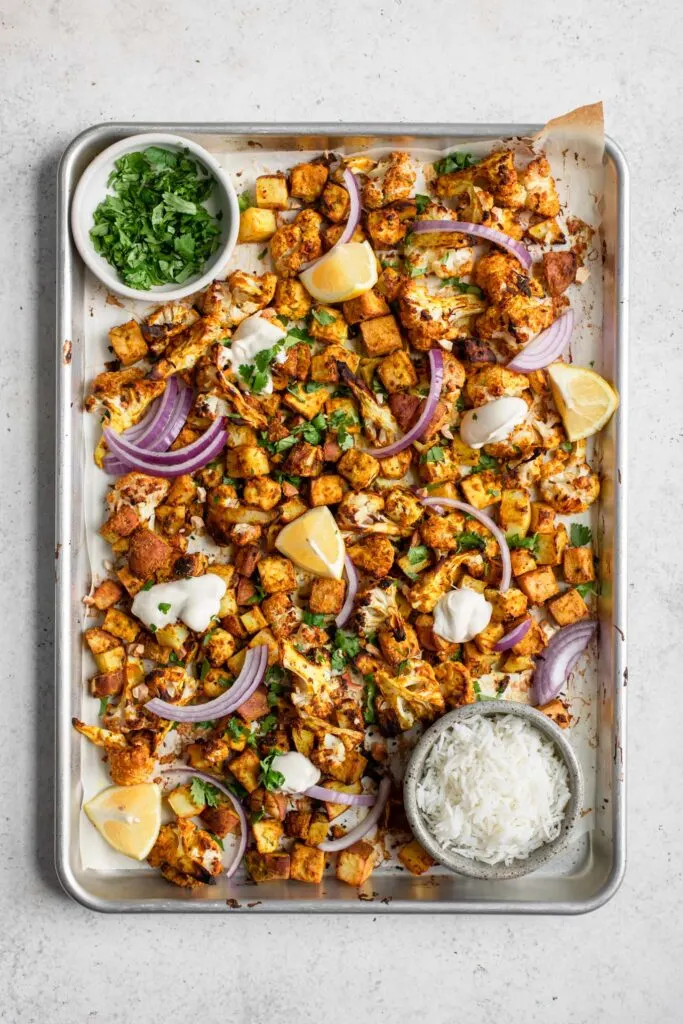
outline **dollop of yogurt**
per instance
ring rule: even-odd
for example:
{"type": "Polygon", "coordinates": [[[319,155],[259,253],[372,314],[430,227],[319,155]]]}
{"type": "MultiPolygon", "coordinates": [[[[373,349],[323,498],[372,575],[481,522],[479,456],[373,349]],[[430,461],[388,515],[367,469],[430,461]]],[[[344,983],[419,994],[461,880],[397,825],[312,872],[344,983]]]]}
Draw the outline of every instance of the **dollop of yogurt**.
{"type": "MultiPolygon", "coordinates": [[[[287,333],[280,325],[257,313],[242,321],[233,334],[230,348],[224,347],[221,352],[221,363],[230,364],[234,372],[238,374],[240,366],[245,365],[251,366],[257,354],[275,347],[287,337],[287,333]]],[[[268,371],[268,379],[258,393],[262,394],[271,394],[273,390],[271,375],[268,371]]],[[[275,356],[274,362],[281,363],[287,358],[283,347],[275,356]]]]}
{"type": "Polygon", "coordinates": [[[149,589],[139,591],[132,604],[132,612],[148,627],[158,629],[181,620],[191,629],[196,632],[204,632],[210,624],[213,617],[218,614],[221,601],[226,591],[226,581],[210,572],[202,576],[153,585],[149,589]]]}
{"type": "Polygon", "coordinates": [[[466,588],[451,591],[440,599],[434,610],[433,632],[448,642],[460,643],[472,640],[475,636],[488,626],[492,613],[492,606],[480,592],[466,588]]]}
{"type": "Polygon", "coordinates": [[[527,403],[521,398],[509,396],[503,396],[475,409],[468,410],[462,418],[460,426],[460,438],[469,447],[477,450],[486,444],[499,442],[508,438],[514,428],[524,420],[528,411],[527,403]]]}
{"type": "Polygon", "coordinates": [[[289,794],[301,793],[317,783],[320,779],[321,771],[304,755],[295,751],[290,751],[283,754],[278,754],[273,758],[271,766],[273,771],[280,772],[285,778],[279,788],[281,792],[289,794]]]}

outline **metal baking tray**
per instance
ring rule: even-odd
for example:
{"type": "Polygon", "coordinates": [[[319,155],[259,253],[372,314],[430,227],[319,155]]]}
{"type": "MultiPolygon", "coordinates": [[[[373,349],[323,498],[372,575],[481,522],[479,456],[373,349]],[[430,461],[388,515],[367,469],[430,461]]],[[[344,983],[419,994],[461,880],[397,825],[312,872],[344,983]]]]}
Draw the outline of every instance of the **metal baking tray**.
{"type": "Polygon", "coordinates": [[[602,539],[601,564],[613,583],[599,603],[601,623],[598,668],[597,783],[594,827],[582,837],[571,857],[553,862],[547,869],[516,880],[494,882],[471,879],[441,871],[420,877],[379,867],[360,893],[330,877],[317,887],[287,881],[265,885],[221,879],[217,886],[196,891],[173,888],[154,872],[84,870],[80,860],[78,836],[80,802],[79,743],[70,723],[82,688],[80,654],[84,607],[80,601],[89,584],[83,509],[83,441],[85,273],[70,236],[69,213],[73,191],[83,170],[100,151],[123,137],[145,131],[170,131],[198,138],[203,144],[246,153],[289,150],[314,151],[351,146],[359,150],[373,145],[455,147],[465,141],[527,136],[539,130],[538,125],[396,124],[187,124],[118,123],[93,126],[74,139],[64,154],[59,170],[57,355],[58,359],[56,456],[58,471],[56,521],[56,695],[57,723],[56,866],[64,890],[84,907],[103,912],[305,912],[380,913],[433,912],[573,914],[596,910],[616,893],[625,872],[625,858],[626,534],[626,430],[628,255],[628,169],[622,152],[612,140],[606,139],[603,217],[604,251],[602,370],[621,391],[621,408],[601,438],[602,495],[599,516],[602,539]]]}

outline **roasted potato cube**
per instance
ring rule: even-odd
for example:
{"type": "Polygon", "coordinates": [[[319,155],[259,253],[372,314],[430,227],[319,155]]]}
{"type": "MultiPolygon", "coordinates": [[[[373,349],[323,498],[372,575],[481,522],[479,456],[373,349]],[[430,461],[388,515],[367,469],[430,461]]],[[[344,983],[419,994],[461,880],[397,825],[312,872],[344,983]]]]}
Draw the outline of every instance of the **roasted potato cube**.
{"type": "Polygon", "coordinates": [[[517,584],[532,604],[541,605],[559,593],[559,586],[552,567],[548,566],[543,566],[521,575],[517,578],[517,584]]]}
{"type": "Polygon", "coordinates": [[[123,667],[113,671],[104,673],[100,673],[90,679],[90,690],[92,695],[97,698],[102,698],[115,695],[121,692],[124,685],[125,679],[123,667]]]}
{"type": "Polygon", "coordinates": [[[281,592],[290,593],[294,592],[296,588],[296,576],[293,564],[290,560],[278,555],[270,555],[262,558],[257,567],[262,587],[268,594],[272,594],[281,592]]]}
{"type": "MultiPolygon", "coordinates": [[[[325,788],[351,794],[359,794],[363,791],[360,782],[356,782],[349,784],[344,784],[337,781],[326,783],[325,788]]],[[[348,804],[339,804],[326,801],[325,808],[330,821],[339,816],[348,808],[348,804]]],[[[313,841],[309,835],[309,842],[313,841]]]]}
{"type": "Polygon", "coordinates": [[[582,619],[588,616],[588,609],[585,602],[577,590],[571,589],[553,600],[549,603],[548,608],[556,622],[561,626],[566,626],[582,619]]]}
{"type": "Polygon", "coordinates": [[[309,606],[311,611],[318,614],[338,614],[343,606],[346,589],[346,584],[344,580],[316,578],[313,582],[309,599],[309,606]]]}
{"type": "Polygon", "coordinates": [[[320,208],[325,217],[334,224],[340,223],[348,218],[349,204],[349,195],[347,189],[333,182],[328,182],[325,187],[322,193],[320,203],[320,208]]]}
{"type": "Polygon", "coordinates": [[[311,811],[291,811],[286,814],[284,822],[285,832],[287,836],[304,840],[308,838],[310,826],[313,816],[311,811]]]}
{"type": "Polygon", "coordinates": [[[310,846],[315,847],[326,839],[329,829],[329,822],[322,813],[315,813],[309,829],[307,842],[310,846]]]}
{"type": "Polygon", "coordinates": [[[264,883],[279,880],[287,880],[290,876],[290,855],[286,853],[271,853],[263,854],[254,849],[246,853],[245,860],[249,873],[253,881],[257,883],[264,883]]]}
{"type": "Polygon", "coordinates": [[[234,637],[227,631],[221,628],[214,628],[207,636],[201,649],[212,666],[221,666],[227,663],[234,653],[236,646],[234,637]]]}
{"type": "Polygon", "coordinates": [[[264,644],[268,649],[268,665],[271,666],[278,663],[279,657],[279,646],[276,638],[269,628],[263,628],[256,634],[251,639],[248,644],[248,647],[256,647],[264,644]]]}
{"type": "Polygon", "coordinates": [[[523,548],[511,549],[511,557],[512,571],[515,578],[536,568],[537,563],[531,552],[523,548]]]}
{"type": "Polygon", "coordinates": [[[155,516],[155,525],[165,536],[169,537],[176,536],[185,524],[187,508],[182,505],[160,505],[156,507],[155,516]]]}
{"type": "Polygon", "coordinates": [[[299,385],[289,389],[283,399],[285,405],[308,420],[311,420],[321,412],[329,396],[326,388],[307,392],[299,385]]]}
{"type": "Polygon", "coordinates": [[[511,651],[506,657],[503,666],[503,671],[507,673],[520,673],[534,669],[534,660],[531,656],[518,655],[511,651]]]}
{"type": "Polygon", "coordinates": [[[294,497],[281,505],[279,510],[280,512],[280,522],[285,524],[294,520],[308,510],[308,506],[298,497],[294,497]]]}
{"type": "Polygon", "coordinates": [[[256,207],[274,210],[287,210],[289,199],[287,185],[287,179],[283,173],[275,173],[256,177],[255,190],[256,207]]]}
{"type": "Polygon", "coordinates": [[[565,580],[569,583],[575,585],[590,582],[595,579],[595,573],[592,550],[588,547],[569,547],[564,550],[563,561],[563,568],[565,580]]]}
{"type": "Polygon", "coordinates": [[[138,623],[124,613],[114,608],[110,608],[106,613],[102,628],[106,631],[119,638],[125,643],[131,643],[137,636],[140,631],[140,627],[138,623]]]}
{"type": "Polygon", "coordinates": [[[487,627],[474,637],[474,642],[481,653],[492,653],[495,645],[503,636],[505,632],[504,626],[500,623],[491,621],[487,627]]]}
{"type": "Polygon", "coordinates": [[[412,462],[411,450],[406,450],[393,456],[380,460],[380,477],[392,480],[400,480],[407,474],[412,462]]]}
{"type": "Polygon", "coordinates": [[[135,320],[131,319],[128,323],[109,329],[109,339],[116,357],[124,367],[131,365],[147,355],[148,347],[144,339],[140,326],[135,320]]]}
{"type": "Polygon", "coordinates": [[[394,561],[395,552],[391,542],[387,537],[376,534],[371,534],[359,542],[348,546],[347,553],[353,562],[359,569],[376,578],[381,578],[389,574],[394,561]]]}
{"type": "Polygon", "coordinates": [[[238,239],[238,243],[261,243],[270,240],[277,230],[277,222],[275,214],[272,210],[255,207],[250,207],[241,212],[238,239]]]}
{"type": "Polygon", "coordinates": [[[358,887],[364,884],[371,874],[374,866],[375,851],[373,846],[368,842],[360,840],[338,854],[335,874],[338,879],[352,886],[358,887]]]}
{"type": "Polygon", "coordinates": [[[462,653],[465,665],[469,670],[473,679],[476,679],[482,676],[487,675],[496,670],[500,655],[489,653],[482,653],[473,642],[467,642],[463,644],[462,653]]]}
{"type": "Polygon", "coordinates": [[[343,362],[348,366],[352,373],[356,373],[360,360],[360,356],[340,345],[332,344],[318,354],[313,356],[311,362],[311,379],[318,383],[337,383],[339,379],[338,362],[343,362]]]}
{"type": "Polygon", "coordinates": [[[531,520],[531,505],[528,493],[521,489],[502,489],[499,513],[499,523],[503,531],[509,536],[516,534],[522,537],[526,535],[529,529],[531,520]]]}
{"type": "Polygon", "coordinates": [[[356,298],[347,301],[342,304],[343,313],[348,324],[352,325],[381,316],[389,314],[389,308],[384,297],[372,288],[356,298]]]}
{"type": "Polygon", "coordinates": [[[369,356],[385,356],[403,347],[402,340],[396,318],[392,315],[386,315],[362,321],[360,326],[363,343],[369,356]]]}
{"type": "Polygon", "coordinates": [[[280,485],[277,481],[264,476],[250,479],[245,485],[243,492],[244,501],[250,505],[256,506],[265,510],[269,511],[276,506],[282,495],[282,490],[280,485]]]}
{"type": "Polygon", "coordinates": [[[276,286],[273,304],[275,311],[280,315],[293,320],[304,319],[308,314],[312,304],[311,297],[301,282],[297,279],[279,279],[276,286]]]}
{"type": "Polygon", "coordinates": [[[237,478],[246,478],[267,476],[270,471],[268,456],[264,449],[259,446],[241,445],[226,452],[226,471],[229,476],[237,478]]]}
{"type": "Polygon", "coordinates": [[[131,536],[128,557],[129,569],[139,578],[146,580],[159,570],[167,570],[170,564],[174,550],[168,542],[144,527],[138,527],[131,536]]]}
{"type": "Polygon", "coordinates": [[[387,391],[391,394],[416,385],[417,381],[417,375],[410,357],[406,351],[402,349],[394,352],[384,358],[378,366],[377,373],[387,391]]]}
{"type": "Polygon", "coordinates": [[[238,814],[227,804],[221,804],[214,808],[206,807],[201,814],[202,819],[206,826],[213,834],[219,838],[223,838],[229,834],[237,832],[240,824],[238,814]]]}
{"type": "Polygon", "coordinates": [[[99,627],[94,627],[85,631],[84,636],[87,644],[94,657],[106,651],[116,648],[120,646],[119,639],[103,629],[99,627]]]}
{"type": "Polygon", "coordinates": [[[537,539],[537,545],[535,555],[536,560],[539,565],[560,565],[562,561],[564,551],[568,544],[568,536],[564,524],[560,523],[552,533],[539,533],[537,539]]]}
{"type": "Polygon", "coordinates": [[[140,524],[140,519],[135,509],[129,505],[124,505],[111,516],[107,520],[100,529],[100,534],[108,543],[113,544],[121,538],[130,536],[140,524]]]}
{"type": "Polygon", "coordinates": [[[311,480],[310,485],[310,503],[312,507],[323,505],[335,504],[341,501],[345,492],[345,485],[343,480],[340,476],[332,474],[325,474],[311,480]]]}
{"type": "Polygon", "coordinates": [[[264,600],[261,605],[261,609],[273,633],[278,637],[287,637],[292,635],[299,626],[301,619],[301,612],[293,603],[288,594],[279,592],[264,600]]]}
{"type": "Polygon", "coordinates": [[[531,503],[531,512],[530,529],[531,533],[540,533],[538,534],[552,533],[555,528],[555,511],[551,506],[541,502],[535,501],[531,503]]]}
{"type": "Polygon", "coordinates": [[[462,662],[447,661],[435,666],[434,673],[447,706],[451,709],[475,702],[476,696],[469,668],[462,662]]]}
{"type": "MultiPolygon", "coordinates": [[[[458,480],[460,476],[460,468],[450,449],[437,444],[425,450],[420,454],[419,474],[422,481],[431,484],[458,480]]],[[[436,491],[430,490],[430,496],[435,496],[436,491]]],[[[472,480],[471,476],[466,479],[472,480]]]]}
{"type": "Polygon", "coordinates": [[[554,699],[548,703],[538,706],[538,710],[550,718],[560,728],[565,729],[569,727],[571,723],[571,716],[565,704],[559,699],[554,699]]]}
{"type": "Polygon", "coordinates": [[[107,579],[103,581],[97,586],[92,595],[93,605],[99,610],[103,611],[113,606],[120,600],[124,593],[124,588],[117,581],[107,579]]]}
{"type": "Polygon", "coordinates": [[[183,656],[185,649],[185,644],[189,635],[189,629],[181,622],[173,623],[157,629],[154,633],[154,639],[158,645],[174,650],[178,655],[183,656]]]}
{"type": "Polygon", "coordinates": [[[348,338],[348,326],[341,311],[331,306],[316,305],[311,311],[308,323],[308,329],[310,336],[327,344],[342,344],[348,338]]]}
{"type": "Polygon", "coordinates": [[[260,788],[249,796],[249,807],[255,813],[263,810],[266,815],[279,821],[284,821],[288,803],[288,798],[286,794],[273,792],[269,791],[264,788],[260,788]]]}
{"type": "Polygon", "coordinates": [[[315,477],[321,474],[324,461],[322,447],[312,445],[304,440],[295,445],[290,451],[284,464],[284,473],[306,477],[315,477]]]}
{"type": "Polygon", "coordinates": [[[243,786],[250,793],[258,788],[260,779],[260,761],[259,756],[253,749],[247,749],[229,763],[229,770],[243,786]]]}
{"type": "MultiPolygon", "coordinates": [[[[197,487],[191,475],[185,474],[174,479],[166,497],[165,504],[172,506],[178,505],[185,506],[193,504],[197,499],[197,487]]],[[[256,439],[254,436],[254,444],[256,439]]]]}
{"type": "Polygon", "coordinates": [[[526,595],[517,589],[512,588],[502,592],[495,590],[486,593],[486,597],[493,606],[492,621],[497,622],[507,623],[520,618],[526,614],[528,601],[526,595]]]}
{"type": "Polygon", "coordinates": [[[578,262],[576,253],[570,250],[559,252],[547,252],[542,254],[543,270],[548,294],[555,297],[562,295],[569,285],[573,283],[576,277],[578,262]]]}
{"type": "Polygon", "coordinates": [[[543,651],[547,643],[545,634],[536,620],[532,620],[532,625],[522,640],[519,641],[512,649],[512,653],[518,657],[528,657],[539,654],[543,651]]]}
{"type": "Polygon", "coordinates": [[[189,785],[184,785],[176,788],[168,795],[167,800],[176,816],[182,818],[189,818],[197,816],[201,814],[205,806],[205,802],[197,803],[192,799],[191,790],[189,785]]]}
{"type": "Polygon", "coordinates": [[[100,674],[108,674],[116,671],[122,668],[126,663],[126,651],[124,646],[117,646],[94,655],[94,659],[100,674]]]}
{"type": "Polygon", "coordinates": [[[417,840],[413,840],[400,848],[398,852],[398,859],[411,874],[418,875],[422,875],[434,865],[434,860],[423,848],[417,840]]]}
{"type": "Polygon", "coordinates": [[[314,202],[322,193],[328,178],[328,169],[323,163],[303,163],[295,166],[290,170],[290,192],[293,197],[299,198],[308,203],[314,202]]]}
{"type": "Polygon", "coordinates": [[[251,827],[256,843],[258,851],[263,854],[270,853],[277,851],[280,839],[284,833],[284,830],[281,822],[272,818],[265,818],[260,821],[253,823],[251,827]]]}
{"type": "Polygon", "coordinates": [[[478,509],[483,509],[489,506],[500,502],[502,494],[500,478],[491,469],[480,473],[471,473],[459,482],[467,502],[478,509]]]}
{"type": "Polygon", "coordinates": [[[325,855],[323,851],[300,843],[295,843],[290,853],[291,863],[290,878],[303,882],[318,884],[322,881],[325,867],[325,855]]]}
{"type": "Polygon", "coordinates": [[[337,464],[338,471],[349,483],[354,490],[362,490],[369,487],[378,475],[380,466],[377,459],[359,449],[352,448],[347,450],[337,464]]]}
{"type": "Polygon", "coordinates": [[[251,634],[256,633],[267,625],[267,621],[257,606],[254,607],[240,617],[242,623],[247,632],[251,634]]]}

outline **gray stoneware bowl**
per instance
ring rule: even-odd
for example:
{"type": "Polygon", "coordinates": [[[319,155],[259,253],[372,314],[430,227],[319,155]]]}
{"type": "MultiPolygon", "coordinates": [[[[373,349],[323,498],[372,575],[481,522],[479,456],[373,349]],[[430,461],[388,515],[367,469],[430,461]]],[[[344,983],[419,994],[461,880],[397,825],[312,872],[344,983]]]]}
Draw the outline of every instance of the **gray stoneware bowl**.
{"type": "Polygon", "coordinates": [[[581,769],[572,747],[560,729],[545,715],[530,706],[516,702],[496,700],[467,705],[446,714],[426,731],[413,752],[404,779],[404,804],[413,833],[424,848],[437,862],[457,873],[480,879],[499,880],[515,878],[533,872],[548,862],[568,844],[582,809],[584,789],[581,769]],[[560,832],[556,839],[538,848],[525,860],[515,860],[509,865],[501,864],[492,866],[444,849],[428,829],[417,803],[417,784],[424,772],[425,761],[434,743],[443,731],[454,725],[480,715],[502,715],[516,716],[529,722],[553,741],[568,770],[568,782],[571,795],[560,832]]]}

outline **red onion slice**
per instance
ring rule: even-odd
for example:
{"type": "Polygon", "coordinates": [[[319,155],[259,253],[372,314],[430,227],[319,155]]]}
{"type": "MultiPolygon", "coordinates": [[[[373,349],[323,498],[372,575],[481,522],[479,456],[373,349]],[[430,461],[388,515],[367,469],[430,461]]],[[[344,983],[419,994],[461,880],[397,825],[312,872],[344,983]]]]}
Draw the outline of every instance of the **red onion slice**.
{"type": "Polygon", "coordinates": [[[429,353],[430,375],[430,387],[423,411],[415,425],[400,439],[383,448],[375,449],[366,449],[367,453],[379,459],[392,457],[409,447],[412,443],[420,438],[432,419],[441,394],[444,376],[443,353],[441,349],[431,349],[429,353]]]}
{"type": "Polygon", "coordinates": [[[509,650],[522,640],[527,634],[532,624],[531,618],[527,618],[517,625],[500,639],[493,647],[494,651],[499,652],[503,652],[509,650]]]}
{"type": "Polygon", "coordinates": [[[363,820],[340,839],[328,840],[318,844],[318,848],[326,852],[337,852],[347,848],[357,841],[363,838],[378,822],[383,812],[387,802],[391,786],[391,780],[385,776],[380,783],[377,798],[372,808],[363,820]]]}
{"type": "Polygon", "coordinates": [[[546,367],[561,356],[570,340],[574,325],[574,312],[570,309],[533,340],[506,365],[508,369],[517,372],[529,372],[546,367]]]}
{"type": "Polygon", "coordinates": [[[235,711],[254,691],[262,680],[266,670],[268,658],[268,649],[266,645],[260,645],[248,651],[241,671],[230,689],[213,700],[200,705],[180,706],[155,698],[147,702],[144,706],[146,710],[165,720],[192,723],[220,718],[235,711]]]}
{"type": "MultiPolygon", "coordinates": [[[[148,427],[135,438],[128,437],[128,431],[121,435],[126,442],[133,443],[139,448],[143,448],[148,452],[165,452],[181,432],[192,404],[193,394],[190,388],[182,386],[177,388],[173,407],[167,415],[161,420],[157,415],[148,427]]],[[[118,475],[126,471],[127,467],[126,463],[112,456],[107,456],[104,461],[104,469],[112,475],[118,475]]]]}
{"type": "Polygon", "coordinates": [[[357,180],[353,172],[347,168],[343,173],[343,179],[349,195],[349,213],[346,224],[339,238],[331,248],[321,256],[303,265],[302,269],[306,270],[322,260],[328,258],[333,251],[339,246],[348,243],[351,239],[361,217],[361,206],[360,191],[357,180]]]}
{"type": "Polygon", "coordinates": [[[598,626],[594,620],[580,620],[577,622],[562,628],[552,637],[543,653],[538,654],[533,682],[534,703],[540,705],[546,704],[557,696],[563,687],[566,680],[581,654],[585,649],[598,626]]]}
{"type": "Polygon", "coordinates": [[[211,784],[229,799],[240,820],[240,837],[232,863],[224,873],[228,879],[234,874],[241,862],[246,849],[248,834],[248,827],[245,813],[240,802],[221,781],[206,773],[188,767],[184,768],[179,767],[162,770],[162,775],[179,774],[191,775],[211,784]]]}
{"type": "Polygon", "coordinates": [[[337,627],[342,627],[348,620],[352,612],[354,602],[358,587],[359,581],[358,575],[355,567],[348,555],[345,555],[345,571],[347,582],[347,589],[344,604],[335,619],[335,623],[337,627]]]}
{"type": "Polygon", "coordinates": [[[105,428],[104,435],[108,447],[114,456],[129,469],[136,470],[164,478],[171,478],[185,474],[194,473],[219,455],[225,445],[224,419],[221,417],[216,420],[199,439],[187,446],[172,452],[158,453],[148,451],[126,442],[110,428],[105,428]]]}
{"type": "Polygon", "coordinates": [[[449,220],[417,220],[412,223],[411,232],[418,233],[452,231],[472,235],[493,243],[505,249],[515,256],[526,270],[530,270],[532,265],[532,257],[525,246],[502,232],[479,224],[449,220]]]}
{"type": "Polygon", "coordinates": [[[502,566],[501,580],[498,589],[503,592],[509,589],[512,575],[510,553],[505,535],[490,517],[467,503],[444,497],[420,497],[422,504],[437,509],[441,507],[450,507],[465,512],[476,519],[490,531],[497,542],[500,550],[502,566]]]}
{"type": "Polygon", "coordinates": [[[377,797],[372,794],[354,794],[341,792],[321,786],[315,785],[304,791],[304,795],[321,801],[330,802],[352,806],[372,806],[376,803],[377,797]]]}

